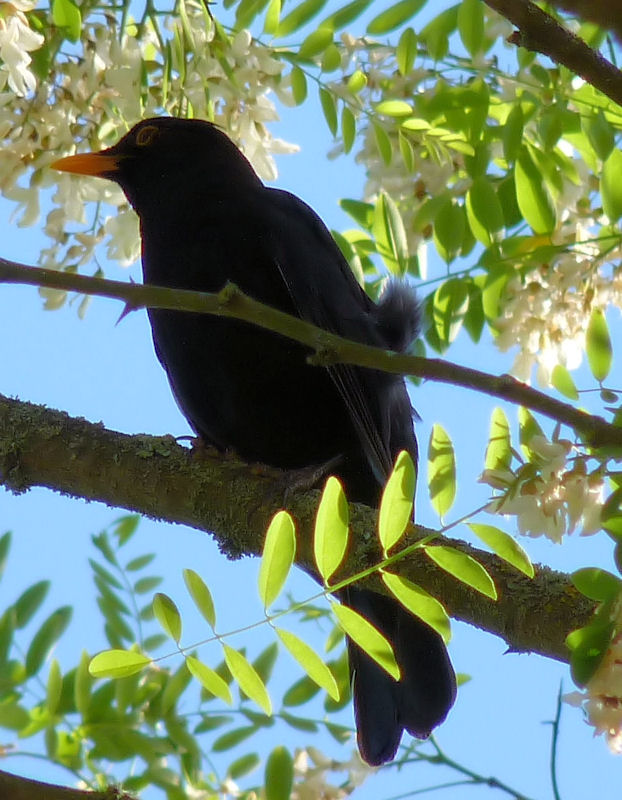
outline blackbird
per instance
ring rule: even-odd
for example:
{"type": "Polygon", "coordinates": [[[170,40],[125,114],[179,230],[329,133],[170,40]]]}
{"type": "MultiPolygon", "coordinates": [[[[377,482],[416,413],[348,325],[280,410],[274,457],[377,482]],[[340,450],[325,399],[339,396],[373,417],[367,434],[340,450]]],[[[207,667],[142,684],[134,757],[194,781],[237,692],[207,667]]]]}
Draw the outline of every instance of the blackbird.
{"type": "MultiPolygon", "coordinates": [[[[121,187],[140,219],[144,281],[148,284],[216,293],[230,280],[253,298],[352,340],[394,350],[405,350],[418,332],[419,310],[412,290],[393,282],[376,305],[361,289],[329,231],[311,208],[288,192],[264,186],[245,157],[219,128],[205,121],[157,117],[140,122],[114,146],[100,152],[72,156],[53,163],[54,169],[111,179],[121,187]]],[[[207,315],[149,309],[155,352],[166,372],[179,407],[200,438],[223,451],[232,449],[244,459],[290,470],[332,462],[350,500],[376,506],[397,452],[405,449],[417,460],[412,410],[403,379],[382,372],[345,365],[319,367],[308,364],[309,350],[296,342],[246,323],[207,315]]],[[[402,677],[398,683],[352,642],[348,643],[358,743],[362,757],[373,766],[393,759],[404,731],[423,739],[445,718],[456,697],[455,675],[441,636],[395,601],[366,589],[350,588],[341,599],[372,622],[392,644],[402,677]]]]}

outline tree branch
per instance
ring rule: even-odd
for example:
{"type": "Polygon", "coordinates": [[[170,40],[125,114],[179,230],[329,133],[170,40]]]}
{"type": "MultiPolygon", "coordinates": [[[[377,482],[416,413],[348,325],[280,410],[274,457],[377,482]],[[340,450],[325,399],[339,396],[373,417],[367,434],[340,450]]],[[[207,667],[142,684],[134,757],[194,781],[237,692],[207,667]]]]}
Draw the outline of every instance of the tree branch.
{"type": "Polygon", "coordinates": [[[508,40],[516,45],[548,56],[557,63],[561,64],[584,79],[618,104],[622,106],[622,72],[596,51],[591,48],[581,39],[562,26],[552,17],[529,0],[483,0],[486,4],[514,24],[519,29],[508,40]]]}
{"type": "Polygon", "coordinates": [[[0,283],[6,283],[42,286],[120,300],[131,310],[147,307],[211,314],[245,321],[284,335],[307,346],[316,353],[309,360],[320,366],[338,363],[350,363],[358,366],[377,369],[396,374],[411,375],[478,391],[531,409],[572,428],[592,447],[622,447],[622,428],[609,423],[600,416],[589,414],[569,404],[561,402],[507,375],[495,376],[440,359],[430,359],[401,354],[348,340],[257,301],[243,293],[232,284],[228,284],[220,293],[214,294],[113,281],[27,266],[0,258],[0,283]]]}
{"type": "Polygon", "coordinates": [[[0,771],[0,798],[7,800],[132,800],[131,796],[112,787],[102,791],[86,791],[42,782],[0,771]]]}
{"type": "MultiPolygon", "coordinates": [[[[255,468],[206,448],[192,450],[179,446],[172,437],[129,436],[53,410],[0,396],[0,483],[17,493],[34,486],[44,486],[68,495],[122,507],[154,518],[184,524],[213,534],[221,549],[229,558],[261,554],[265,529],[273,513],[283,505],[283,472],[265,467],[255,468]]],[[[539,566],[532,581],[495,556],[459,541],[438,536],[433,543],[453,545],[484,564],[496,584],[500,600],[492,601],[443,572],[419,550],[395,564],[395,571],[415,582],[442,600],[451,615],[504,638],[512,651],[530,651],[562,661],[569,660],[564,638],[570,631],[587,623],[595,605],[576,591],[566,575],[539,566]]],[[[335,580],[347,577],[378,563],[382,558],[375,533],[377,511],[363,505],[351,504],[351,542],[347,563],[335,580]]],[[[292,492],[285,503],[297,521],[298,541],[297,564],[313,574],[312,532],[319,491],[292,492]]],[[[402,545],[408,546],[435,532],[413,525],[402,545]]],[[[375,575],[366,583],[384,594],[386,590],[375,575]]]]}

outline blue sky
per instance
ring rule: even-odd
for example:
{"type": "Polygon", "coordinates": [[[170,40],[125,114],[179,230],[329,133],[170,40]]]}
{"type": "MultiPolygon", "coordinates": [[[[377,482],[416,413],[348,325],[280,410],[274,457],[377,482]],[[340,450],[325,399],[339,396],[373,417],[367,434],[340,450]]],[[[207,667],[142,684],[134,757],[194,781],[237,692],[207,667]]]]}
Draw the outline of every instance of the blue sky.
{"type": "MultiPolygon", "coordinates": [[[[48,405],[128,433],[188,434],[189,428],[172,399],[164,374],[155,359],[145,312],[134,313],[116,326],[121,307],[111,301],[95,300],[83,322],[77,318],[75,306],[44,313],[35,289],[0,286],[1,349],[0,354],[0,392],[48,405]]],[[[449,756],[473,770],[496,777],[537,800],[551,797],[549,773],[550,725],[561,680],[566,692],[573,689],[566,667],[536,656],[506,654],[503,641],[463,624],[456,624],[450,650],[457,670],[472,675],[437,738],[449,756]]],[[[0,585],[0,607],[12,601],[23,588],[44,577],[54,580],[47,611],[64,604],[75,605],[75,617],[56,654],[65,668],[76,662],[83,647],[94,653],[104,645],[87,558],[95,554],[89,537],[123,513],[100,505],[74,501],[39,488],[17,498],[0,490],[0,529],[14,531],[14,544],[6,574],[0,585]]],[[[262,616],[256,590],[257,561],[226,562],[208,536],[182,526],[160,525],[145,520],[132,548],[157,552],[156,569],[166,576],[162,589],[181,602],[185,594],[180,570],[189,566],[200,572],[214,591],[222,631],[262,616]]],[[[300,154],[280,157],[278,186],[291,190],[311,204],[332,228],[351,227],[337,205],[338,197],[357,197],[364,177],[349,159],[328,161],[325,156],[331,145],[330,133],[310,108],[283,111],[283,122],[274,126],[274,134],[302,145],[300,154]]],[[[487,493],[475,482],[483,464],[485,442],[493,403],[460,389],[427,384],[413,390],[412,401],[423,419],[417,429],[424,454],[431,425],[439,421],[453,437],[458,456],[459,494],[451,519],[479,505],[487,493]]],[[[596,740],[575,709],[564,708],[558,757],[561,796],[567,800],[592,797],[607,800],[620,797],[622,762],[610,755],[602,738],[596,740]]],[[[523,542],[532,557],[566,571],[588,563],[611,567],[610,544],[604,536],[590,539],[571,538],[562,548],[546,542],[523,542]]],[[[378,800],[453,779],[449,773],[421,767],[397,775],[394,770],[381,773],[355,793],[356,800],[378,800]]],[[[43,239],[34,229],[20,229],[10,222],[10,207],[0,203],[2,256],[34,264],[43,239]]],[[[462,334],[450,359],[496,373],[508,370],[512,358],[502,358],[489,343],[475,348],[462,334]]],[[[61,782],[68,780],[62,770],[43,772],[39,761],[7,759],[2,768],[61,782]]],[[[483,787],[447,790],[430,796],[453,798],[503,797],[501,793],[483,787]]],[[[291,747],[305,744],[307,737],[276,726],[267,747],[284,741],[291,747]]],[[[417,520],[432,526],[439,524],[420,485],[417,506],[417,520]]],[[[141,280],[138,264],[126,271],[110,273],[109,278],[141,280]]],[[[301,596],[314,590],[303,576],[295,583],[301,596]]],[[[295,668],[287,663],[283,676],[291,684],[295,668]]],[[[205,637],[205,632],[195,623],[188,636],[205,637]]],[[[328,738],[320,746],[329,754],[336,745],[328,738]]],[[[610,384],[622,386],[618,364],[610,384]]],[[[248,643],[251,654],[259,652],[259,640],[248,643]]],[[[351,709],[343,711],[344,724],[350,724],[351,709]]],[[[507,415],[514,421],[516,411],[506,406],[507,415]]],[[[347,759],[346,749],[333,755],[347,759]]],[[[455,535],[466,538],[464,526],[455,535]]]]}

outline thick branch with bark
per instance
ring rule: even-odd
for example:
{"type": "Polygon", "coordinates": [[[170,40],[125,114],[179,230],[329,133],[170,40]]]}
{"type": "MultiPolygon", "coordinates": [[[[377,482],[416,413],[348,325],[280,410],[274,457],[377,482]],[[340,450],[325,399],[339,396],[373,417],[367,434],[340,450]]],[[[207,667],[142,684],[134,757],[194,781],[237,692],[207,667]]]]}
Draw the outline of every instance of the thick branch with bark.
{"type": "Polygon", "coordinates": [[[103,791],[86,791],[42,782],[0,771],[0,797],[4,800],[132,800],[131,796],[112,787],[103,791]]]}
{"type": "Polygon", "coordinates": [[[483,0],[486,4],[511,22],[517,29],[510,39],[513,44],[548,56],[555,62],[564,66],[591,84],[617,103],[622,105],[622,72],[600,54],[588,46],[585,42],[558,23],[555,19],[529,0],[483,0]]]}
{"type": "MultiPolygon", "coordinates": [[[[12,491],[23,492],[33,486],[44,486],[62,493],[128,509],[156,519],[185,524],[212,534],[228,557],[260,554],[267,525],[274,512],[285,505],[297,521],[298,541],[297,564],[313,574],[312,532],[319,491],[291,492],[283,503],[283,472],[265,467],[254,467],[206,448],[192,450],[179,446],[172,437],[129,436],[57,411],[0,396],[0,483],[12,491]]],[[[437,568],[420,549],[395,564],[393,569],[441,599],[452,616],[502,637],[512,651],[529,651],[563,661],[569,660],[564,638],[570,631],[587,623],[595,605],[577,592],[566,575],[539,566],[532,581],[495,556],[459,541],[438,536],[432,544],[449,544],[476,558],[491,574],[500,597],[495,603],[437,568]]],[[[378,563],[382,559],[375,531],[377,511],[360,504],[351,504],[351,542],[346,565],[336,578],[346,578],[378,563]]],[[[435,532],[413,525],[402,545],[407,546],[435,532]]],[[[387,592],[378,579],[372,576],[368,584],[378,591],[387,592]]]]}
{"type": "Polygon", "coordinates": [[[414,376],[473,390],[529,408],[574,429],[590,447],[622,447],[622,428],[607,422],[600,416],[590,414],[553,398],[508,375],[496,376],[440,359],[430,359],[402,354],[351,341],[316,327],[310,323],[261,303],[246,295],[230,283],[219,293],[213,294],[126,283],[26,266],[0,258],[0,283],[42,286],[124,301],[127,312],[146,307],[203,313],[242,320],[278,333],[306,345],[315,353],[309,360],[318,365],[347,363],[397,374],[414,376]]]}

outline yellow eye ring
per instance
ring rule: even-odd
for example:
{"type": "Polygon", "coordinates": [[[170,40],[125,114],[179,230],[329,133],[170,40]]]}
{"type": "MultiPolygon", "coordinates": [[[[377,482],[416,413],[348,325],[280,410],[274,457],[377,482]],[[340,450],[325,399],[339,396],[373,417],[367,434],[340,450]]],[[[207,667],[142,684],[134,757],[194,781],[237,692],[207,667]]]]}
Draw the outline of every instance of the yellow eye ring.
{"type": "Polygon", "coordinates": [[[158,135],[158,130],[156,126],[149,125],[142,128],[137,132],[135,141],[139,147],[148,146],[154,142],[158,135]]]}

